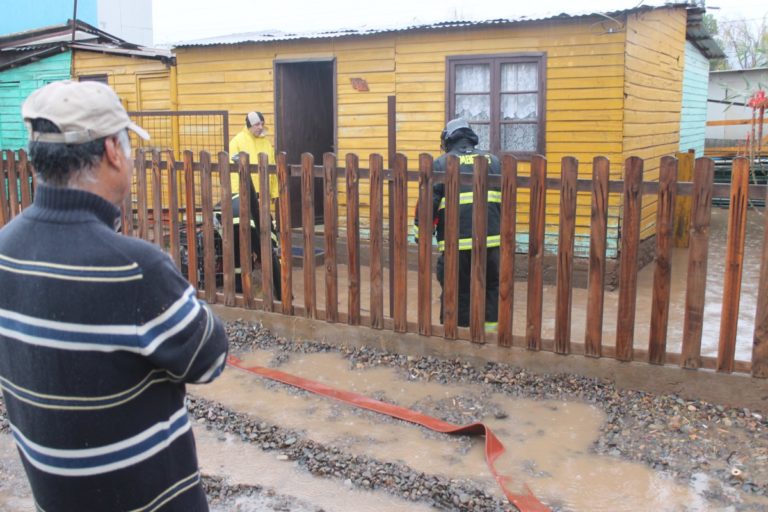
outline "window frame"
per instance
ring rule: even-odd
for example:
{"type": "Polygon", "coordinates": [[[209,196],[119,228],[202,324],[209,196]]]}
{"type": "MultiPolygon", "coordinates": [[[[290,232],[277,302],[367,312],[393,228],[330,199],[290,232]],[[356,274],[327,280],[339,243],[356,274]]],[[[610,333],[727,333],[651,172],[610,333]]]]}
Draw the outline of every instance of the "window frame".
{"type": "Polygon", "coordinates": [[[521,160],[530,160],[533,154],[546,154],[546,52],[522,52],[520,53],[464,55],[446,56],[446,120],[456,118],[456,66],[485,64],[490,66],[491,73],[490,80],[490,90],[489,151],[494,154],[501,154],[501,127],[506,124],[534,124],[530,123],[504,121],[500,120],[502,91],[501,90],[501,64],[536,63],[538,73],[538,99],[537,103],[538,115],[538,121],[537,148],[533,151],[504,151],[505,154],[511,154],[521,160]]]}
{"type": "Polygon", "coordinates": [[[84,82],[88,81],[97,82],[101,83],[105,85],[109,85],[108,74],[105,73],[101,74],[96,74],[78,75],[78,82],[84,82]]]}

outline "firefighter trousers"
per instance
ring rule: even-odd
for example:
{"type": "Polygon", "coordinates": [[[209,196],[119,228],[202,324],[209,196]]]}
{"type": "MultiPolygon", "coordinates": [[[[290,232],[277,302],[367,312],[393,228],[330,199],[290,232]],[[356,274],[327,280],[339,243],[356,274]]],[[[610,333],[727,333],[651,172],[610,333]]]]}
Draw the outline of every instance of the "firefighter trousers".
{"type": "MultiPolygon", "coordinates": [[[[486,272],[485,280],[486,284],[485,299],[486,303],[485,318],[485,323],[495,326],[498,320],[499,275],[500,247],[487,247],[486,272]]],[[[471,289],[471,266],[472,250],[459,251],[458,264],[459,269],[458,296],[458,326],[468,327],[470,323],[471,289]]],[[[444,253],[441,253],[438,258],[436,269],[436,276],[442,288],[441,297],[440,322],[444,323],[443,309],[445,284],[444,283],[444,253]]]]}

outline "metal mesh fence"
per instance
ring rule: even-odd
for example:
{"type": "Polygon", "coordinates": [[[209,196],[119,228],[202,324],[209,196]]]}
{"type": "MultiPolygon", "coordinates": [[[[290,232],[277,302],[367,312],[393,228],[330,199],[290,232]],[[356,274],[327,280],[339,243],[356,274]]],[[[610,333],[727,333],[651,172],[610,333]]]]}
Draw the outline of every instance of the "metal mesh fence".
{"type": "Polygon", "coordinates": [[[150,141],[144,141],[132,134],[133,148],[142,148],[149,151],[156,149],[163,151],[172,150],[177,159],[181,159],[181,152],[185,150],[191,150],[197,155],[201,151],[207,151],[214,155],[221,151],[227,151],[229,142],[228,111],[199,111],[138,111],[128,112],[131,119],[148,131],[151,137],[150,141]]]}

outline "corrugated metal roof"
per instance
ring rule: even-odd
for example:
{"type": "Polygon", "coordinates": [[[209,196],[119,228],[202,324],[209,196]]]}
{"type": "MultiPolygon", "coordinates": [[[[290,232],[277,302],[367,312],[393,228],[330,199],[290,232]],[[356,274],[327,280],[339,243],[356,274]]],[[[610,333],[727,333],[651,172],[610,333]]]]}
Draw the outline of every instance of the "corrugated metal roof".
{"type": "MultiPolygon", "coordinates": [[[[476,20],[461,20],[437,21],[429,23],[392,26],[369,26],[308,32],[288,32],[277,30],[272,30],[224,35],[200,39],[181,41],[167,45],[173,47],[228,45],[244,43],[260,43],[274,41],[335,38],[355,36],[366,36],[384,33],[418,30],[433,30],[515,24],[519,23],[576,18],[591,16],[600,16],[609,20],[614,17],[619,17],[631,12],[643,11],[671,5],[678,6],[691,6],[685,2],[640,2],[644,5],[638,5],[638,0],[628,1],[616,0],[617,9],[609,12],[597,12],[593,10],[582,10],[575,8],[566,12],[554,12],[540,9],[536,11],[529,8],[526,13],[511,17],[476,20]],[[623,10],[622,4],[629,6],[623,10]]],[[[515,5],[513,9],[517,12],[524,10],[515,5]]]]}
{"type": "Polygon", "coordinates": [[[70,19],[66,24],[44,27],[23,32],[5,35],[0,37],[0,71],[12,67],[17,67],[71,48],[81,50],[162,60],[172,62],[174,57],[171,51],[166,49],[142,47],[113,36],[79,20],[73,23],[70,19]],[[75,32],[74,42],[72,38],[72,30],[74,26],[75,32]]]}

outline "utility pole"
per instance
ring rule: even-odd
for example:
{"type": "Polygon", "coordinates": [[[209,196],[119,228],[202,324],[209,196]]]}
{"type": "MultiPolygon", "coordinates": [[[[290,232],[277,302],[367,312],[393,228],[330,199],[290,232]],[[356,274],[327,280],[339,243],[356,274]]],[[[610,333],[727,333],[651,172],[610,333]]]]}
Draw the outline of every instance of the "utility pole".
{"type": "Polygon", "coordinates": [[[76,32],[77,8],[77,0],[74,0],[73,14],[72,19],[72,33],[71,42],[74,43],[75,41],[76,36],[76,32]]]}

